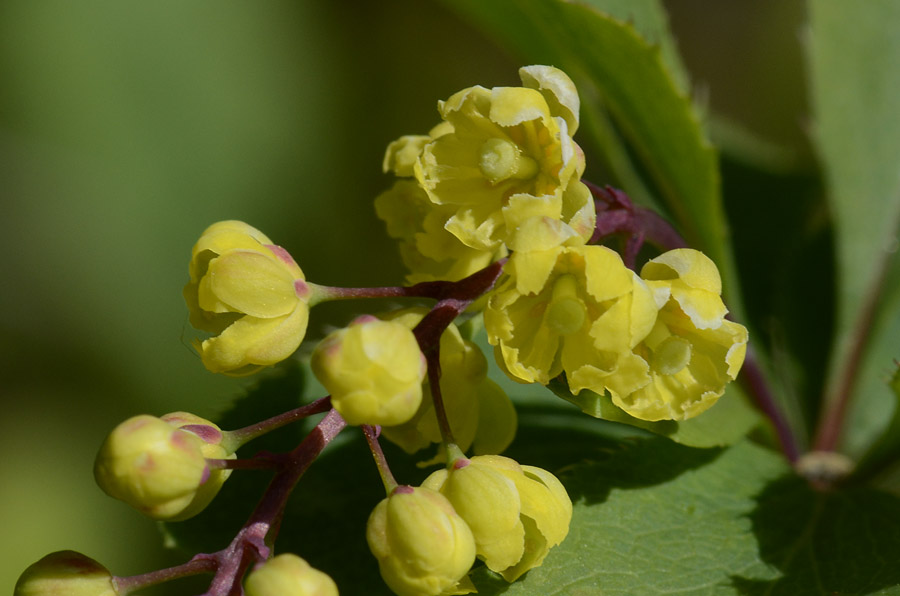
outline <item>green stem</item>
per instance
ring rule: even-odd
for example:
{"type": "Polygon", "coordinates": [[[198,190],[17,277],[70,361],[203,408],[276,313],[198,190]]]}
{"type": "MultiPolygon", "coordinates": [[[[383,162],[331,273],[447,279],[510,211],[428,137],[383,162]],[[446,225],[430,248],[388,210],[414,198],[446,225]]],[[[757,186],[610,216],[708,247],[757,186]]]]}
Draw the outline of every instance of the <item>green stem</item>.
{"type": "Polygon", "coordinates": [[[369,425],[361,425],[362,429],[377,467],[387,495],[390,496],[398,484],[391,471],[383,451],[378,440],[380,429],[369,425]]]}

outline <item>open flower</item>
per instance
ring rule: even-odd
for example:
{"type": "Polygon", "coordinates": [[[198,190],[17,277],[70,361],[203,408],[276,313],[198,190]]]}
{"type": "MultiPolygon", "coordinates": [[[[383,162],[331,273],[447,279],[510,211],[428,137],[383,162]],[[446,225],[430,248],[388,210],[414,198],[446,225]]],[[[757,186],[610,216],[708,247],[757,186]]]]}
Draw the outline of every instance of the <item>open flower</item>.
{"type": "Polygon", "coordinates": [[[657,314],[657,306],[647,285],[623,264],[618,254],[603,246],[571,246],[560,245],[546,249],[514,253],[505,269],[509,276],[490,298],[484,316],[489,342],[495,346],[498,361],[510,377],[517,381],[546,383],[564,371],[573,394],[586,388],[602,394],[607,388],[619,394],[631,393],[650,382],[648,364],[631,350],[652,330],[657,314]]]}
{"type": "Polygon", "coordinates": [[[420,186],[413,180],[403,179],[396,182],[393,187],[376,198],[375,205],[377,216],[386,222],[388,234],[399,242],[399,249],[404,265],[411,271],[407,278],[410,284],[437,280],[458,281],[489,265],[492,261],[505,255],[505,248],[486,250],[473,248],[464,244],[444,228],[455,211],[454,206],[434,205],[420,186]]]}
{"type": "Polygon", "coordinates": [[[285,359],[295,351],[304,337],[308,321],[310,289],[300,268],[283,248],[275,245],[260,231],[240,221],[222,221],[207,228],[193,249],[190,265],[190,280],[183,292],[188,306],[192,326],[216,335],[197,344],[203,363],[209,370],[234,375],[250,374],[285,359]]]}
{"type": "Polygon", "coordinates": [[[493,455],[457,459],[448,469],[439,470],[428,477],[422,487],[440,491],[468,525],[475,539],[477,556],[492,570],[499,573],[508,581],[512,582],[530,569],[540,566],[551,548],[561,543],[567,535],[572,514],[572,504],[564,488],[555,476],[542,469],[530,466],[521,466],[510,458],[493,455]]]}
{"type": "Polygon", "coordinates": [[[736,378],[745,357],[748,334],[745,327],[724,318],[727,310],[721,298],[721,280],[715,264],[701,252],[690,249],[676,249],[663,254],[644,265],[640,274],[652,291],[660,310],[654,328],[633,351],[648,362],[652,382],[628,394],[611,391],[613,402],[631,415],[644,420],[685,419],[695,416],[712,406],[724,392],[726,384],[736,378]]]}
{"type": "Polygon", "coordinates": [[[478,86],[462,90],[439,104],[439,113],[453,129],[424,144],[413,169],[417,180],[434,204],[453,206],[454,210],[444,227],[465,244],[480,250],[495,250],[515,231],[509,219],[522,220],[516,212],[526,205],[529,212],[565,221],[587,239],[593,224],[590,194],[579,179],[584,167],[584,156],[572,138],[578,123],[578,96],[570,79],[560,70],[550,67],[531,66],[519,70],[525,87],[499,87],[488,89],[478,86]],[[563,197],[570,185],[576,190],[570,191],[565,209],[563,197]]]}

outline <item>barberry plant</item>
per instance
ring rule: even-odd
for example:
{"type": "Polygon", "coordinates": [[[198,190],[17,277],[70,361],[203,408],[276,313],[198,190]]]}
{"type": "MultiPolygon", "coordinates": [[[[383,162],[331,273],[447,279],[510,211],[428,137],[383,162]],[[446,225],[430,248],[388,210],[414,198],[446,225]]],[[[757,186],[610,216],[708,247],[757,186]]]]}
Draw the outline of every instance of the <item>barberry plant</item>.
{"type": "MultiPolygon", "coordinates": [[[[855,463],[836,450],[846,395],[824,410],[816,437],[810,443],[798,431],[775,392],[765,359],[751,346],[729,250],[698,223],[706,216],[702,200],[681,208],[673,223],[656,210],[636,204],[624,190],[588,181],[588,156],[574,137],[582,127],[582,96],[569,74],[552,65],[521,67],[518,86],[468,87],[438,103],[438,121],[430,130],[400,137],[388,145],[382,167],[394,179],[373,204],[407,269],[407,285],[343,288],[310,281],[290,253],[249,223],[231,220],[211,224],[193,245],[183,292],[200,362],[212,373],[246,377],[303,365],[324,391],[292,408],[229,429],[188,412],[132,416],[112,430],[97,453],[93,473],[101,490],[165,525],[170,538],[180,541],[179,523],[204,519],[236,479],[259,480],[254,471],[269,471],[268,484],[244,502],[248,513],[227,544],[194,555],[181,565],[134,576],[116,576],[92,559],[71,551],[51,553],[24,571],[14,596],[122,596],[190,576],[209,575],[205,596],[332,596],[368,584],[366,593],[435,596],[475,593],[568,593],[558,578],[540,571],[555,556],[559,567],[585,565],[567,542],[592,520],[578,519],[578,502],[605,501],[623,523],[643,524],[638,501],[631,512],[598,488],[593,474],[632,463],[625,454],[618,464],[596,463],[623,455],[588,453],[550,469],[505,455],[519,430],[519,411],[504,387],[530,386],[547,398],[576,405],[584,421],[617,425],[625,442],[641,436],[643,456],[669,462],[672,444],[646,436],[663,435],[690,448],[742,444],[726,472],[740,467],[748,453],[775,448],[811,488],[826,495],[855,478],[873,478],[896,452],[896,438],[888,436],[873,447],[876,458],[855,463]],[[320,537],[305,526],[292,527],[291,502],[302,508],[308,470],[338,467],[325,449],[350,435],[365,443],[376,474],[352,481],[380,481],[384,497],[367,503],[368,515],[346,542],[365,542],[381,577],[352,581],[310,565],[320,537]],[[358,316],[323,338],[306,337],[311,314],[318,304],[337,300],[361,303],[358,316]],[[284,450],[253,450],[252,442],[288,431],[302,429],[301,438],[284,450]],[[397,307],[366,308],[366,299],[392,299],[397,307]],[[280,552],[286,533],[304,553],[280,552]],[[534,573],[533,592],[515,592],[534,573]],[[743,438],[761,420],[755,444],[743,438]],[[295,355],[304,342],[311,347],[309,358],[295,355]],[[492,367],[506,378],[489,378],[492,367]]],[[[631,57],[655,56],[628,26],[569,4],[543,3],[577,31],[580,16],[603,34],[633,36],[617,47],[631,57]]],[[[730,570],[731,593],[761,593],[786,587],[760,566],[730,570]]],[[[646,127],[645,151],[654,152],[651,118],[613,93],[610,107],[646,127]]],[[[604,582],[585,571],[571,593],[605,593],[604,582]]],[[[676,491],[663,503],[673,516],[692,517],[693,505],[682,507],[676,491]]],[[[644,565],[670,566],[629,543],[620,556],[649,559],[644,565]]],[[[531,433],[526,455],[554,450],[553,442],[531,433]]],[[[664,180],[685,182],[674,163],[659,159],[664,180]]],[[[879,567],[877,589],[900,581],[888,565],[879,567]]],[[[701,464],[721,456],[721,450],[690,455],[701,464]]],[[[703,156],[702,147],[686,148],[685,161],[703,156]]],[[[687,552],[694,548],[689,528],[680,534],[687,552]]],[[[879,306],[874,302],[863,309],[867,326],[879,306]]],[[[640,577],[621,593],[642,594],[640,577]]],[[[769,454],[762,461],[774,471],[783,463],[769,454]]],[[[476,17],[491,9],[473,3],[467,10],[476,17]]],[[[898,394],[899,373],[883,385],[898,394]]],[[[851,361],[844,373],[853,376],[859,363],[851,361]]],[[[838,388],[853,382],[837,374],[838,388]]]]}

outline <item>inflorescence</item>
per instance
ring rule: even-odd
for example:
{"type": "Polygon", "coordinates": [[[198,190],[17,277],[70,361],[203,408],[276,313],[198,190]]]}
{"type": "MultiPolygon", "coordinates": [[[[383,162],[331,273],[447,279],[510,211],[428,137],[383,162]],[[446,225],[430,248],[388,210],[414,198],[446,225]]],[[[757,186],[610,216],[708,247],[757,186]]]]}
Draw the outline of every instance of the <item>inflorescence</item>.
{"type": "Polygon", "coordinates": [[[179,522],[204,510],[234,470],[271,467],[276,473],[261,501],[233,541],[219,552],[199,554],[183,565],[132,577],[116,577],[95,561],[72,551],[54,552],[25,570],[15,589],[15,596],[121,596],[158,583],[198,573],[213,574],[207,596],[333,596],[338,592],[333,580],[294,554],[271,554],[284,508],[295,485],[325,446],[349,425],[360,427],[370,446],[387,496],[373,507],[365,534],[386,584],[399,596],[463,594],[476,590],[468,575],[476,559],[510,583],[537,566],[567,536],[573,508],[564,486],[551,472],[501,456],[516,434],[516,412],[507,394],[487,376],[487,358],[455,323],[481,317],[498,365],[514,381],[545,385],[561,377],[574,395],[584,390],[609,395],[613,403],[633,417],[648,421],[689,419],[712,406],[741,369],[748,339],[746,328],[727,319],[718,269],[706,255],[688,247],[660,217],[632,205],[623,192],[584,183],[585,157],[573,136],[579,127],[579,95],[568,75],[551,66],[522,67],[522,87],[466,88],[438,104],[441,121],[426,134],[404,136],[389,144],[383,166],[397,181],[374,202],[408,269],[408,287],[338,288],[310,283],[289,253],[247,223],[224,220],[205,229],[193,249],[184,294],[192,325],[207,336],[194,344],[206,369],[229,375],[248,375],[290,358],[305,338],[311,308],[322,301],[386,297],[431,299],[432,305],[364,315],[324,338],[313,351],[310,367],[330,395],[297,409],[231,432],[187,412],[135,416],[116,427],[100,448],[93,471],[101,489],[153,519],[179,522]],[[239,459],[237,449],[263,434],[320,412],[327,414],[292,452],[239,459]],[[383,437],[411,454],[438,445],[434,463],[445,464],[416,487],[396,481],[378,442],[383,437]],[[662,250],[637,270],[635,259],[645,239],[662,250]],[[612,235],[627,235],[623,256],[602,243],[612,235]]]}

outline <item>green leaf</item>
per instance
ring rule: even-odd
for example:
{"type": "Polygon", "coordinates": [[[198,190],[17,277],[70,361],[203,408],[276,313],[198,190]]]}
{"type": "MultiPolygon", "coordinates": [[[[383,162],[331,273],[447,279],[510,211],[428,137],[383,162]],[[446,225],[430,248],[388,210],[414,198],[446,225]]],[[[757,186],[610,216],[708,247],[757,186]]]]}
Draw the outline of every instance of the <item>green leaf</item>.
{"type": "Polygon", "coordinates": [[[714,406],[700,415],[685,421],[666,420],[653,422],[639,419],[630,415],[613,403],[609,395],[601,395],[589,390],[583,390],[577,395],[572,395],[569,391],[564,379],[554,379],[548,387],[555,395],[573,404],[586,414],[595,418],[636,427],[671,439],[685,445],[695,447],[712,447],[727,446],[738,442],[760,423],[760,416],[756,410],[748,404],[745,396],[739,386],[732,384],[728,386],[726,392],[714,406]]]}
{"type": "MultiPolygon", "coordinates": [[[[745,441],[726,449],[692,449],[662,438],[610,437],[603,426],[610,424],[572,411],[522,406],[520,432],[508,455],[523,463],[539,466],[558,475],[574,502],[574,515],[568,538],[551,551],[544,564],[510,585],[478,565],[473,573],[480,595],[609,594],[761,594],[886,593],[900,584],[900,499],[869,490],[819,496],[791,476],[787,464],[775,453],[745,441]]],[[[365,524],[371,510],[385,494],[362,435],[352,427],[341,434],[310,468],[291,497],[276,546],[279,552],[295,552],[334,577],[342,593],[390,596],[365,542],[365,524]]],[[[268,473],[236,471],[213,505],[220,513],[168,526],[177,531],[182,545],[208,552],[224,547],[254,504],[268,481],[268,473]]],[[[400,482],[418,484],[429,471],[416,468],[417,459],[385,443],[392,470],[400,482]]]]}
{"type": "MultiPolygon", "coordinates": [[[[721,268],[731,308],[740,313],[738,290],[720,194],[717,154],[706,138],[690,100],[667,67],[673,59],[666,60],[660,47],[646,40],[639,31],[656,30],[655,40],[668,39],[660,24],[650,27],[644,19],[640,28],[623,21],[653,11],[636,9],[623,15],[610,16],[592,7],[570,2],[529,0],[524,1],[498,0],[488,2],[461,0],[447,4],[466,15],[508,45],[529,62],[554,64],[567,72],[579,88],[589,131],[599,138],[598,145],[606,151],[616,152],[616,133],[605,124],[607,111],[638,157],[640,169],[646,172],[690,244],[708,253],[721,268]]],[[[647,199],[645,192],[627,183],[636,177],[637,164],[632,164],[630,171],[619,176],[626,190],[641,199],[647,199]]],[[[611,160],[626,168],[631,160],[619,151],[611,160]]],[[[628,6],[620,2],[596,2],[605,9],[628,6]]]]}
{"type": "Polygon", "coordinates": [[[850,389],[854,404],[850,426],[844,434],[844,447],[851,456],[859,456],[884,429],[894,408],[894,400],[885,382],[890,372],[891,359],[900,355],[896,332],[899,326],[896,294],[879,296],[885,283],[896,288],[900,273],[896,264],[897,235],[900,218],[900,120],[897,116],[897,99],[900,95],[900,38],[895,34],[900,22],[900,4],[891,0],[872,0],[864,8],[839,0],[810,0],[809,7],[811,25],[808,55],[811,76],[810,97],[815,117],[814,138],[821,161],[835,228],[838,282],[838,315],[829,376],[829,401],[833,404],[843,392],[843,377],[856,352],[865,351],[860,373],[850,389]],[[867,339],[868,317],[874,313],[872,333],[867,339]],[[895,335],[885,336],[890,329],[895,335]]]}

